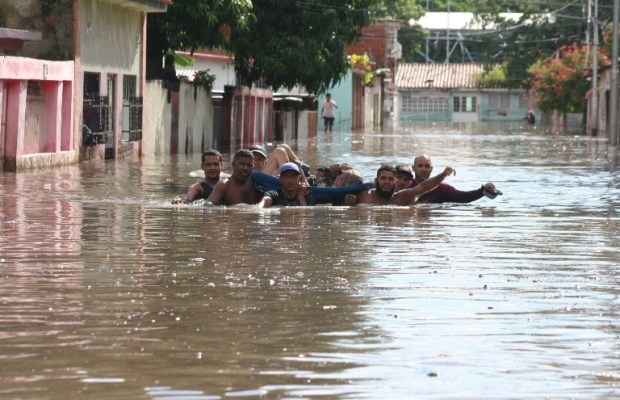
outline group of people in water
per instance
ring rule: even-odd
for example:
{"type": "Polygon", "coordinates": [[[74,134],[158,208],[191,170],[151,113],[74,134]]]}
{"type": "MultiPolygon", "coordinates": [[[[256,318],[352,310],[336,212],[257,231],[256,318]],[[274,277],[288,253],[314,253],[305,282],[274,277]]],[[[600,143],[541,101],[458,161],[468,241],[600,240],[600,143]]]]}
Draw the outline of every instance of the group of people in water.
{"type": "Polygon", "coordinates": [[[460,191],[442,181],[456,171],[451,167],[447,167],[440,173],[431,177],[433,169],[431,158],[427,155],[417,155],[412,166],[383,164],[378,168],[374,182],[366,182],[359,172],[348,163],[336,163],[326,167],[319,167],[314,172],[298,158],[288,145],[280,144],[269,154],[263,146],[256,145],[238,151],[233,155],[231,175],[224,176],[223,156],[216,150],[208,150],[203,154],[201,167],[205,176],[204,180],[191,185],[186,195],[172,200],[174,204],[205,200],[207,206],[230,206],[242,203],[263,207],[282,206],[311,206],[325,203],[350,206],[360,204],[405,206],[421,203],[468,203],[486,196],[493,199],[501,193],[492,182],[487,182],[477,189],[468,191],[460,191]]]}

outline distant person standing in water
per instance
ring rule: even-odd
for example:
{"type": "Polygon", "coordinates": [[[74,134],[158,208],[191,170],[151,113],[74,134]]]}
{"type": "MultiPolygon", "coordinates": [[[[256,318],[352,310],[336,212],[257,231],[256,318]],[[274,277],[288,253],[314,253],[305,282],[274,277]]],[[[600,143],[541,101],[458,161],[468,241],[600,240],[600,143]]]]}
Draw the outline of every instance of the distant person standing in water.
{"type": "Polygon", "coordinates": [[[535,125],[536,121],[534,110],[530,108],[527,113],[526,115],[526,119],[529,125],[535,125]]]}
{"type": "Polygon", "coordinates": [[[338,108],[336,102],[331,99],[331,94],[327,92],[326,96],[326,100],[322,107],[321,114],[324,120],[324,133],[331,133],[335,118],[334,115],[334,108],[338,108]]]}

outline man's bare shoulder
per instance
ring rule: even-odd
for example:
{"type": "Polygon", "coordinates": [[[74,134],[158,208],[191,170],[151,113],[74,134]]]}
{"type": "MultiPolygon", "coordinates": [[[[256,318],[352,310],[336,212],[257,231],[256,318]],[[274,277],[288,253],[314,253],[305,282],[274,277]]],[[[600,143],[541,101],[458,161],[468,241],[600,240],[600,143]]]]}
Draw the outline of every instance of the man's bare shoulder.
{"type": "Polygon", "coordinates": [[[358,203],[374,203],[373,197],[374,189],[369,189],[360,192],[357,194],[358,198],[358,203]]]}
{"type": "Polygon", "coordinates": [[[228,177],[221,177],[220,179],[214,187],[214,188],[220,186],[226,186],[226,185],[230,178],[228,177]]]}

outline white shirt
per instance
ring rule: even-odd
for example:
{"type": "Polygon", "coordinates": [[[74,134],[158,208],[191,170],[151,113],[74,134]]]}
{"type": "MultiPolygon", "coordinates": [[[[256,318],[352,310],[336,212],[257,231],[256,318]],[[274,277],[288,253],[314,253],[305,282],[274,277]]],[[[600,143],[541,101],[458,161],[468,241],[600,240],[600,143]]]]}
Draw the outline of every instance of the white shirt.
{"type": "Polygon", "coordinates": [[[333,100],[329,99],[331,100],[325,102],[322,108],[322,116],[325,117],[330,118],[334,118],[334,108],[338,108],[337,104],[333,100]]]}

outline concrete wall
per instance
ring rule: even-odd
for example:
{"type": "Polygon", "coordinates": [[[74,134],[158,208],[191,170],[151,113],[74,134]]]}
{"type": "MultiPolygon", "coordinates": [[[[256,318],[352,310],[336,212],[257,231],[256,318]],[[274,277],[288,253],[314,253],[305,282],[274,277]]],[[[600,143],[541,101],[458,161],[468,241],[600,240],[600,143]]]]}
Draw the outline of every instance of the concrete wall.
{"type": "Polygon", "coordinates": [[[525,90],[503,90],[502,93],[508,92],[510,99],[510,103],[508,107],[501,107],[499,108],[489,105],[489,95],[491,91],[498,92],[497,90],[492,90],[488,92],[482,92],[481,96],[480,113],[480,121],[505,122],[512,122],[523,121],[529,108],[530,108],[529,103],[525,98],[527,94],[525,90]]]}
{"type": "MultiPolygon", "coordinates": [[[[463,122],[467,123],[485,121],[504,122],[511,122],[523,120],[529,107],[522,107],[523,102],[519,99],[526,95],[524,91],[515,91],[501,90],[502,93],[510,92],[510,104],[506,107],[501,109],[489,106],[489,92],[483,91],[456,91],[445,92],[434,90],[399,91],[398,112],[400,121],[442,121],[463,122]],[[419,98],[424,98],[435,99],[442,98],[448,100],[448,106],[446,112],[420,112],[416,113],[406,112],[402,109],[404,103],[403,98],[408,96],[419,98]],[[454,112],[454,97],[476,97],[476,112],[454,112]]],[[[496,90],[489,90],[492,92],[499,92],[496,90]]]]}
{"type": "Polygon", "coordinates": [[[611,68],[605,68],[600,73],[598,77],[598,86],[596,100],[596,107],[593,103],[594,98],[591,92],[588,97],[587,116],[587,132],[590,134],[603,137],[608,135],[609,130],[608,125],[609,125],[610,109],[609,103],[610,94],[609,89],[611,86],[611,68]]]}
{"type": "Polygon", "coordinates": [[[316,118],[316,111],[312,110],[289,110],[284,112],[284,129],[282,141],[296,148],[301,145],[304,147],[311,138],[316,137],[316,123],[311,120],[316,118]]]}
{"type": "Polygon", "coordinates": [[[381,89],[381,82],[383,77],[379,76],[373,78],[373,87],[365,87],[364,108],[365,106],[364,119],[364,129],[370,129],[378,127],[382,124],[383,103],[381,89]]]}
{"type": "Polygon", "coordinates": [[[189,83],[181,83],[180,91],[172,94],[170,104],[167,100],[167,91],[160,80],[152,80],[146,82],[143,108],[144,118],[142,144],[142,152],[143,156],[177,153],[201,153],[214,145],[213,128],[214,109],[211,97],[203,87],[189,83]]]}
{"type": "Polygon", "coordinates": [[[38,167],[66,164],[77,160],[73,131],[73,89],[74,63],[70,61],[56,62],[19,57],[3,56],[0,60],[0,95],[3,99],[0,111],[0,141],[0,154],[1,168],[10,171],[38,167]],[[30,80],[41,92],[28,94],[28,84],[30,80]]]}
{"type": "Polygon", "coordinates": [[[171,135],[172,103],[167,103],[167,91],[162,85],[162,81],[158,80],[146,81],[143,103],[143,123],[142,152],[143,156],[166,154],[170,152],[171,135]]]}
{"type": "Polygon", "coordinates": [[[201,153],[208,149],[212,148],[214,144],[213,131],[214,109],[211,97],[202,86],[193,84],[182,84],[179,94],[179,111],[178,124],[179,146],[179,153],[201,153]]]}

